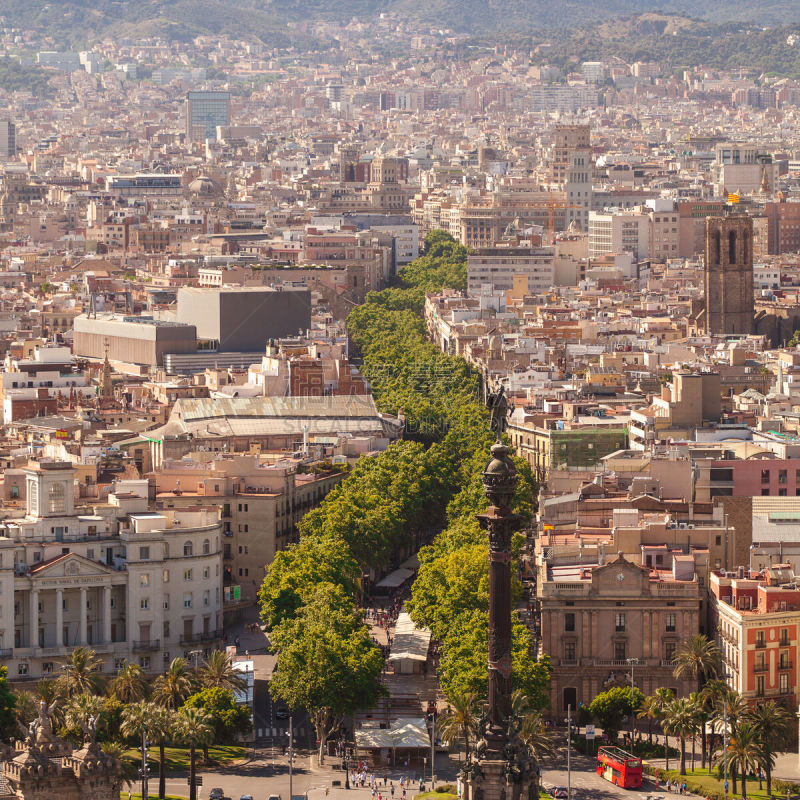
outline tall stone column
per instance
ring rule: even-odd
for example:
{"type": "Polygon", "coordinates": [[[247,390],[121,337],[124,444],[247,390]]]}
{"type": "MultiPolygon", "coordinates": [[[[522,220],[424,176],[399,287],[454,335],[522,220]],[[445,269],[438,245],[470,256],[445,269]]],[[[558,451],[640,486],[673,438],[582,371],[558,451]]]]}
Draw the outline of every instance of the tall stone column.
{"type": "Polygon", "coordinates": [[[79,641],[81,646],[85,646],[88,644],[87,639],[87,629],[88,625],[87,610],[87,587],[80,587],[80,637],[79,641]]]}
{"type": "Polygon", "coordinates": [[[538,796],[538,765],[518,736],[518,722],[512,714],[512,674],[511,535],[521,525],[521,518],[512,512],[511,507],[517,484],[516,470],[505,446],[498,442],[492,448],[492,458],[484,470],[483,483],[490,506],[478,519],[482,527],[488,531],[489,544],[488,697],[488,711],[482,726],[482,736],[463,771],[466,790],[465,800],[532,800],[538,796]]]}
{"type": "Polygon", "coordinates": [[[55,646],[60,647],[64,645],[63,626],[63,589],[57,587],[56,592],[56,629],[55,646]]]}
{"type": "Polygon", "coordinates": [[[110,644],[112,639],[111,632],[111,614],[112,610],[111,605],[112,588],[110,584],[103,587],[103,644],[110,644]]]}
{"type": "Polygon", "coordinates": [[[29,595],[30,605],[30,623],[29,646],[32,648],[38,647],[39,615],[38,605],[39,599],[38,589],[32,588],[29,595]]]}

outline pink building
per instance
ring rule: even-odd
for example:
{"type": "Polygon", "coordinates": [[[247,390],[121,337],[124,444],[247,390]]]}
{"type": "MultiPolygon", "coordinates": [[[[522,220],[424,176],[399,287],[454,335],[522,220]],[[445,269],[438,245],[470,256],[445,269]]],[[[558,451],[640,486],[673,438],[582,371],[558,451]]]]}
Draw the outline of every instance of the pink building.
{"type": "Polygon", "coordinates": [[[756,459],[752,460],[710,460],[700,465],[700,475],[698,479],[698,500],[709,499],[719,496],[749,497],[758,496],[800,496],[800,459],[756,459]],[[703,486],[708,486],[708,498],[701,496],[703,486]]]}

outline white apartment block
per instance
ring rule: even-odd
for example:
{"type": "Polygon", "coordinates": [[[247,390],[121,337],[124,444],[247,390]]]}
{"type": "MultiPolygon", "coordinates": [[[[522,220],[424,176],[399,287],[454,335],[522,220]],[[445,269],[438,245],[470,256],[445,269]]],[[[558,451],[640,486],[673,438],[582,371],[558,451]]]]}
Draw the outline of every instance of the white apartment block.
{"type": "Polygon", "coordinates": [[[528,291],[532,293],[548,291],[554,284],[554,247],[489,247],[478,249],[468,256],[467,276],[468,292],[474,295],[483,285],[490,285],[493,290],[510,290],[514,288],[514,279],[518,276],[526,276],[528,281],[528,291]]]}
{"type": "Polygon", "coordinates": [[[589,215],[589,258],[598,258],[611,254],[630,253],[635,260],[645,259],[649,257],[651,220],[649,215],[640,209],[618,210],[592,211],[589,215]]]}
{"type": "Polygon", "coordinates": [[[148,511],[147,481],[118,481],[107,502],[75,508],[75,469],[67,462],[43,462],[24,469],[26,494],[25,507],[15,512],[10,504],[0,525],[0,653],[12,679],[34,679],[54,673],[75,645],[91,646],[104,661],[103,672],[114,673],[125,660],[136,662],[147,672],[158,673],[176,656],[190,657],[194,650],[205,654],[218,645],[222,626],[222,534],[218,511],[199,508],[161,513],[148,511]]]}
{"type": "Polygon", "coordinates": [[[651,221],[650,231],[651,235],[649,253],[651,258],[658,261],[665,261],[669,259],[678,257],[680,248],[680,225],[679,216],[672,200],[664,199],[648,200],[646,205],[650,210],[649,214],[651,221]]]}

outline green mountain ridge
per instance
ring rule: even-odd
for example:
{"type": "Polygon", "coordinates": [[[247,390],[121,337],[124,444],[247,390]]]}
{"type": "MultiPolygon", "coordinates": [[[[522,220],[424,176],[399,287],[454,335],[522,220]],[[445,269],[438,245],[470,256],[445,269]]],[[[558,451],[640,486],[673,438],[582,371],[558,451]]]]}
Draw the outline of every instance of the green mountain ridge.
{"type": "Polygon", "coordinates": [[[563,0],[559,4],[537,0],[430,0],[423,4],[415,0],[239,0],[235,3],[230,0],[0,0],[0,13],[6,25],[38,31],[58,37],[67,44],[92,41],[107,36],[132,36],[159,33],[166,38],[187,40],[198,34],[227,34],[279,44],[288,36],[297,36],[287,24],[299,25],[321,21],[345,24],[355,18],[371,23],[385,12],[422,30],[439,28],[477,35],[501,31],[518,34],[541,32],[546,29],[567,29],[573,26],[660,11],[674,15],[684,15],[720,24],[736,22],[761,26],[784,25],[800,22],[800,4],[790,0],[765,0],[755,3],[738,0],[673,0],[667,5],[661,0],[563,0]]]}

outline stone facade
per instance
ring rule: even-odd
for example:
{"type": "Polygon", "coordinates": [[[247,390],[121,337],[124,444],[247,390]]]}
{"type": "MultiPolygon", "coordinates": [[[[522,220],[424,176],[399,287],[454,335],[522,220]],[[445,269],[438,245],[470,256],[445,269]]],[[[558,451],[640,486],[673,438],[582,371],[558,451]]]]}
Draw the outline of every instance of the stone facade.
{"type": "Polygon", "coordinates": [[[705,331],[711,334],[730,334],[745,335],[753,332],[754,319],[753,248],[753,220],[744,214],[724,217],[707,217],[705,228],[705,331]]]}
{"type": "Polygon", "coordinates": [[[13,517],[10,507],[0,523],[0,652],[12,680],[52,676],[59,662],[77,645],[92,647],[104,661],[104,672],[113,673],[127,660],[136,662],[147,672],[158,673],[176,656],[190,657],[192,650],[209,651],[220,644],[222,623],[222,528],[218,509],[197,508],[156,513],[149,510],[147,481],[118,481],[107,501],[76,509],[76,471],[70,463],[44,462],[24,470],[27,506],[13,517]]]}
{"type": "Polygon", "coordinates": [[[681,697],[694,689],[693,682],[674,678],[672,658],[678,644],[699,632],[702,587],[693,570],[687,570],[686,579],[677,580],[670,574],[634,564],[620,554],[615,560],[602,566],[586,564],[558,564],[543,560],[538,570],[537,598],[541,611],[541,638],[543,651],[552,658],[550,711],[561,718],[569,705],[576,709],[579,703],[587,704],[599,693],[609,688],[630,685],[630,661],[634,661],[634,684],[646,695],[661,687],[674,688],[681,697]]]}

